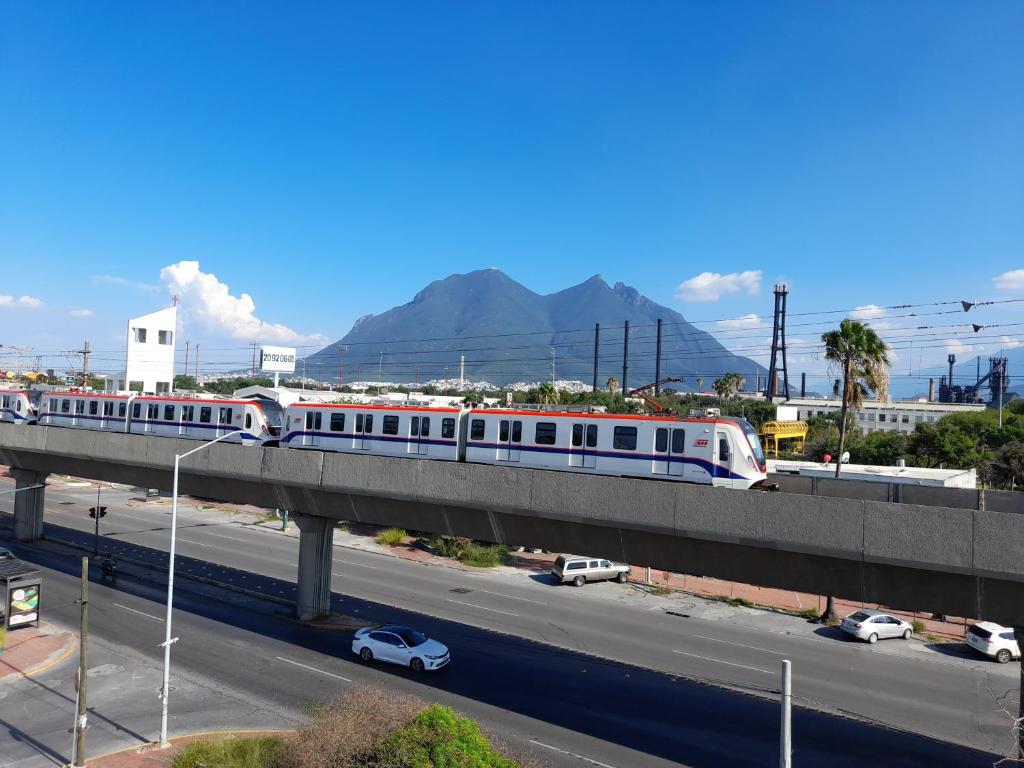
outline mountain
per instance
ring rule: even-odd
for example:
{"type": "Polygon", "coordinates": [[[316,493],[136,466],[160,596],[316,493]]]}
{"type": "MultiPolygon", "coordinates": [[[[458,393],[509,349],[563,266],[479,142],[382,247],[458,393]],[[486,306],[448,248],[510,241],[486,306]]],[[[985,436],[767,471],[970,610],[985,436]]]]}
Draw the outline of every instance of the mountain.
{"type": "Polygon", "coordinates": [[[708,389],[715,378],[731,370],[744,374],[751,389],[756,374],[764,374],[766,369],[751,360],[731,354],[709,334],[688,324],[682,315],[647,298],[620,282],[610,287],[598,274],[578,285],[547,295],[536,294],[495,268],[454,275],[431,283],[407,303],[380,314],[361,317],[345,337],[306,358],[306,376],[336,383],[342,361],[339,348],[344,346],[344,380],[381,380],[409,382],[459,377],[460,355],[465,354],[465,378],[505,385],[517,381],[545,380],[550,377],[553,352],[556,378],[592,381],[595,322],[601,325],[599,375],[600,387],[611,376],[622,379],[624,320],[631,322],[628,383],[632,388],[655,381],[656,320],[663,319],[662,376],[684,376],[682,388],[693,389],[698,374],[708,389]]]}

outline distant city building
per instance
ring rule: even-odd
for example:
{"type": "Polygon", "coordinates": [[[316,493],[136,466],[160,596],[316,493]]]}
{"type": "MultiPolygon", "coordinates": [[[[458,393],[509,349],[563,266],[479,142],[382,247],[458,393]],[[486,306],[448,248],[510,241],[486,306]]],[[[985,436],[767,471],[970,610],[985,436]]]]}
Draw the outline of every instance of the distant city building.
{"type": "MultiPolygon", "coordinates": [[[[938,422],[942,417],[953,414],[985,411],[985,404],[964,404],[921,401],[883,401],[869,400],[864,402],[855,417],[855,422],[863,434],[883,432],[913,433],[917,424],[938,422]]],[[[798,421],[841,411],[841,401],[837,399],[792,398],[777,405],[776,419],[782,421],[798,421]]]]}
{"type": "Polygon", "coordinates": [[[127,324],[126,367],[123,378],[119,379],[117,389],[122,391],[129,390],[150,394],[171,393],[174,371],[177,306],[172,306],[137,318],[130,319],[127,324]]]}

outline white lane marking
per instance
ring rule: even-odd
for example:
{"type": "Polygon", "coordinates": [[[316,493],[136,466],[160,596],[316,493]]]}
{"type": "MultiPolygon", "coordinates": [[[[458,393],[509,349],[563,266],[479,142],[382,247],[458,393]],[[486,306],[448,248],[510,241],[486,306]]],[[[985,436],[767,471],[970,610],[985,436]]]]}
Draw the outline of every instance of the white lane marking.
{"type": "Polygon", "coordinates": [[[186,539],[182,537],[178,536],[177,539],[179,541],[197,545],[205,547],[210,547],[211,545],[205,543],[192,540],[186,539]]]}
{"type": "Polygon", "coordinates": [[[213,532],[207,531],[204,535],[231,540],[232,541],[241,542],[246,541],[236,537],[228,536],[221,534],[213,532]]]}
{"type": "Polygon", "coordinates": [[[331,673],[279,656],[276,659],[314,672],[320,674],[335,678],[343,681],[351,683],[351,680],[342,676],[331,673]]]}
{"type": "Polygon", "coordinates": [[[514,617],[520,617],[516,614],[491,608],[457,600],[446,599],[446,602],[448,602],[479,609],[514,617]]]}
{"type": "Polygon", "coordinates": [[[489,594],[505,598],[541,605],[548,605],[545,603],[529,599],[508,595],[487,590],[478,590],[478,591],[489,594]]]}
{"type": "Polygon", "coordinates": [[[339,559],[340,560],[335,561],[342,564],[371,569],[377,570],[379,567],[367,565],[339,559]]]}
{"type": "Polygon", "coordinates": [[[566,755],[594,766],[601,768],[615,768],[615,767],[605,763],[586,757],[564,749],[547,744],[534,739],[530,739],[530,743],[534,744],[552,751],[566,755]]]}
{"type": "Polygon", "coordinates": [[[790,654],[739,643],[727,641],[716,638],[698,635],[690,635],[693,637],[710,640],[714,642],[726,644],[730,645],[769,653],[782,656],[790,655],[790,654]]]}
{"type": "Polygon", "coordinates": [[[759,668],[704,656],[699,655],[678,650],[673,650],[674,653],[699,659],[718,663],[759,672],[766,674],[773,675],[777,673],[759,668]]]}
{"type": "Polygon", "coordinates": [[[138,614],[159,622],[165,622],[164,618],[158,617],[118,603],[113,603],[114,606],[118,607],[136,614],[138,614]]]}

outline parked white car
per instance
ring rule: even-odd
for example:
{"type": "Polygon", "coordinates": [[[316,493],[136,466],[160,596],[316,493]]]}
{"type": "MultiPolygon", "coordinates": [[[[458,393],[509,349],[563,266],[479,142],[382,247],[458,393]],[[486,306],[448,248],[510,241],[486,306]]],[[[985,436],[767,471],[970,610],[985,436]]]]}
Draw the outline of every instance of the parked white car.
{"type": "Polygon", "coordinates": [[[355,633],[352,644],[352,651],[361,657],[364,662],[379,660],[410,667],[415,672],[440,669],[450,663],[451,657],[449,650],[446,646],[418,631],[405,626],[395,625],[362,628],[355,633]]]}
{"type": "Polygon", "coordinates": [[[614,579],[620,583],[625,583],[628,579],[631,567],[627,564],[615,563],[608,560],[569,555],[560,555],[556,559],[550,573],[561,583],[571,583],[579,587],[589,582],[614,579]]]}
{"type": "Polygon", "coordinates": [[[840,627],[843,631],[859,639],[873,644],[880,639],[901,637],[908,640],[913,634],[913,626],[904,620],[890,614],[875,610],[864,609],[847,615],[843,620],[840,627]]]}
{"type": "Polygon", "coordinates": [[[972,648],[982,654],[994,659],[1000,663],[1006,663],[1013,659],[1019,659],[1021,655],[1020,649],[1014,635],[1013,629],[990,622],[980,622],[968,628],[965,638],[966,643],[972,648]]]}

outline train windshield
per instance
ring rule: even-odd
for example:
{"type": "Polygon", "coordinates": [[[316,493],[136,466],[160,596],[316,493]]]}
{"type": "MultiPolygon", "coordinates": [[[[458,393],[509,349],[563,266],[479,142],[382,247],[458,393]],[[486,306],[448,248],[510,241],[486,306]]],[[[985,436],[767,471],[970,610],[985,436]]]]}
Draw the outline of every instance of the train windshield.
{"type": "Polygon", "coordinates": [[[744,419],[737,419],[737,422],[747,437],[759,467],[765,467],[766,461],[758,435],[751,425],[744,419]]]}
{"type": "Polygon", "coordinates": [[[270,434],[275,437],[280,435],[282,426],[284,422],[284,411],[278,402],[270,400],[264,400],[260,399],[260,405],[261,409],[267,421],[270,434]]]}

